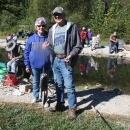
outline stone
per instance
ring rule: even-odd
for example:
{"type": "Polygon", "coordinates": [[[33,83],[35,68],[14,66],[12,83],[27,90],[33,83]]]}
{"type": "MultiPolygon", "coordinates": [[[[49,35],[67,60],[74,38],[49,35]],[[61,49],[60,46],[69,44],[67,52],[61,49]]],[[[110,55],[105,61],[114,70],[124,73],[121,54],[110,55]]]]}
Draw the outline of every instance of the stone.
{"type": "Polygon", "coordinates": [[[26,84],[24,85],[19,85],[19,90],[21,91],[28,92],[28,90],[32,88],[32,85],[30,84],[26,84]]]}

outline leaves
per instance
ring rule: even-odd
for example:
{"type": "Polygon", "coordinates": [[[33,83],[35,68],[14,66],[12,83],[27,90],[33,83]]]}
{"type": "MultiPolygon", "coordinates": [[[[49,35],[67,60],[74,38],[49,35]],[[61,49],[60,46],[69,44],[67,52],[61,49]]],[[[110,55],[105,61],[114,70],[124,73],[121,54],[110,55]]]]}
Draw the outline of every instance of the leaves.
{"type": "Polygon", "coordinates": [[[0,0],[1,5],[0,6],[0,23],[1,21],[0,27],[3,31],[7,31],[7,27],[9,27],[8,31],[9,30],[17,25],[27,25],[32,30],[34,30],[34,23],[37,17],[45,17],[47,21],[49,24],[54,23],[54,18],[53,20],[52,13],[53,9],[57,6],[61,6],[65,9],[66,15],[67,20],[72,21],[77,24],[78,28],[80,28],[80,29],[84,26],[87,28],[91,28],[94,34],[98,34],[99,33],[102,35],[107,36],[114,32],[115,30],[118,34],[120,38],[125,36],[128,40],[129,37],[130,29],[129,21],[130,17],[130,9],[129,11],[130,5],[130,1],[128,0],[90,0],[75,0],[61,0],[63,1],[57,0],[6,0],[0,0]]]}

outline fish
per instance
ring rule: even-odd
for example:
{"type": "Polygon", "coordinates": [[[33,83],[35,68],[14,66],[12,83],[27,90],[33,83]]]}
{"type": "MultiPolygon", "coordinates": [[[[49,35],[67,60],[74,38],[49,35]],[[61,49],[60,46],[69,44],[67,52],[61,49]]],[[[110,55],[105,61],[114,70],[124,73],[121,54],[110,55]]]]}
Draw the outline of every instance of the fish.
{"type": "Polygon", "coordinates": [[[44,73],[41,78],[40,88],[41,92],[41,99],[44,106],[47,100],[48,92],[48,81],[47,74],[44,73]]]}

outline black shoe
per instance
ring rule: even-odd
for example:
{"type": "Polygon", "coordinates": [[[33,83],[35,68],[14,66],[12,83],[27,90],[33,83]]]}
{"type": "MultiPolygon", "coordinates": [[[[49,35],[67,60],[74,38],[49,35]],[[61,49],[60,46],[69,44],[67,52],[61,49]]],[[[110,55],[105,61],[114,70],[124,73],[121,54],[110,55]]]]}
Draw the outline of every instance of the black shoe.
{"type": "Polygon", "coordinates": [[[56,106],[54,107],[50,107],[49,110],[50,112],[54,112],[59,111],[61,112],[66,110],[66,107],[63,105],[56,104],[56,106]]]}

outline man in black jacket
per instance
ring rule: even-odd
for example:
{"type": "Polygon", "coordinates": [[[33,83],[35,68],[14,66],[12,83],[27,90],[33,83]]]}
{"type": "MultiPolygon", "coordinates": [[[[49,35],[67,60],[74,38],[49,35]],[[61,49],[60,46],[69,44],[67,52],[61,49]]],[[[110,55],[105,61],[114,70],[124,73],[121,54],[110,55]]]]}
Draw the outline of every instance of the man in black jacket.
{"type": "Polygon", "coordinates": [[[70,113],[69,119],[72,120],[76,118],[76,106],[77,108],[76,94],[75,87],[73,79],[74,66],[75,66],[78,56],[82,49],[83,48],[82,45],[78,28],[77,27],[73,22],[69,22],[65,19],[66,15],[64,9],[61,7],[56,7],[53,11],[53,16],[56,23],[56,24],[53,25],[49,31],[48,38],[49,47],[51,48],[51,59],[53,72],[54,76],[54,80],[56,87],[57,99],[57,103],[55,107],[53,108],[52,106],[50,109],[51,112],[59,111],[63,111],[65,109],[64,102],[65,104],[64,97],[64,85],[67,89],[68,101],[70,113]]]}

